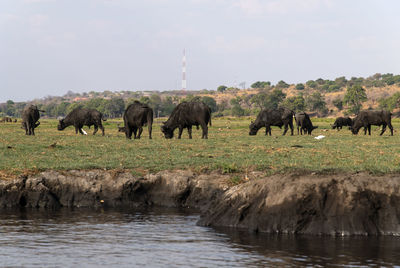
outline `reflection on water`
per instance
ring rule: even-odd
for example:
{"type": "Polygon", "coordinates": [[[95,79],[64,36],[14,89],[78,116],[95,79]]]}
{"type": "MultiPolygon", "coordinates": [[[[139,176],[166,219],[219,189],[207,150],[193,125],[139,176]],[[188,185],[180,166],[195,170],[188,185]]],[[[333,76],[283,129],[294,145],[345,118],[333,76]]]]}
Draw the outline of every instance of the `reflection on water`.
{"type": "Polygon", "coordinates": [[[8,211],[0,211],[0,266],[49,266],[53,267],[100,266],[122,266],[175,267],[179,266],[190,267],[213,267],[217,266],[234,267],[295,266],[343,266],[348,267],[371,266],[391,266],[400,265],[400,238],[386,237],[369,237],[334,238],[328,237],[264,235],[233,231],[225,229],[213,229],[196,226],[198,215],[174,210],[131,211],[127,210],[72,210],[63,209],[55,211],[34,210],[8,211]]]}

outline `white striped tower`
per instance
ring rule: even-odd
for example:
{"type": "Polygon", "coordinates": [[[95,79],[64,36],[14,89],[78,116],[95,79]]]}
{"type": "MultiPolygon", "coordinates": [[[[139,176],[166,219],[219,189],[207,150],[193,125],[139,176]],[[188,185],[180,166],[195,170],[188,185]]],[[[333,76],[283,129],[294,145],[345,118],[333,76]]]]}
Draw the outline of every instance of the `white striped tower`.
{"type": "Polygon", "coordinates": [[[187,87],[186,74],[186,53],[184,48],[183,52],[182,69],[182,91],[186,91],[187,87]]]}

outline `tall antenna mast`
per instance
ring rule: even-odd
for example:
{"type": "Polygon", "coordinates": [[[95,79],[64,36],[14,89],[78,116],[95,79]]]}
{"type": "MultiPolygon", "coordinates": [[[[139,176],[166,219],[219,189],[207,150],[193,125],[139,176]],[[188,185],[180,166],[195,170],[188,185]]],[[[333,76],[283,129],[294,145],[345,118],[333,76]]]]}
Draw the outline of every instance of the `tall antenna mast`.
{"type": "Polygon", "coordinates": [[[182,69],[182,91],[186,91],[187,87],[186,74],[186,53],[184,48],[183,52],[182,69]]]}

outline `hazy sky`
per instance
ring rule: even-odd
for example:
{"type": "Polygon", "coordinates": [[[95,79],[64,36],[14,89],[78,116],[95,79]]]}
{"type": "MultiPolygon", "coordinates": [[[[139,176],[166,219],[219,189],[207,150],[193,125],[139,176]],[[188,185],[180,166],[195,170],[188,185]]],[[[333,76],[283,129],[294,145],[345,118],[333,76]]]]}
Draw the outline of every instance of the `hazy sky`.
{"type": "Polygon", "coordinates": [[[281,80],[291,83],[296,83],[319,78],[331,79],[340,76],[368,76],[378,72],[400,74],[400,1],[396,0],[141,0],[0,0],[0,103],[9,99],[21,101],[53,95],[63,95],[69,90],[80,92],[111,90],[162,90],[181,89],[182,50],[186,47],[188,89],[214,89],[222,84],[229,86],[245,81],[247,86],[256,81],[263,80],[275,83],[281,80]]]}

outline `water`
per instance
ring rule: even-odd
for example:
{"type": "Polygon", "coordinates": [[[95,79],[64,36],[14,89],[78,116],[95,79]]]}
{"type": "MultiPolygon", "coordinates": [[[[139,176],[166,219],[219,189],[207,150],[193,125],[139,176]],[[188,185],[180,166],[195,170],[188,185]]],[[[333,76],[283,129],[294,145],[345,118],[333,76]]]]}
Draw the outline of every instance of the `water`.
{"type": "Polygon", "coordinates": [[[155,267],[229,267],[324,266],[351,267],[382,266],[400,266],[400,238],[390,237],[362,237],[340,238],[305,236],[296,236],[260,235],[223,229],[214,229],[196,226],[198,215],[174,210],[159,210],[155,209],[148,211],[122,210],[71,210],[64,209],[56,211],[28,210],[0,211],[0,266],[55,267],[132,267],[136,266],[155,267]]]}

